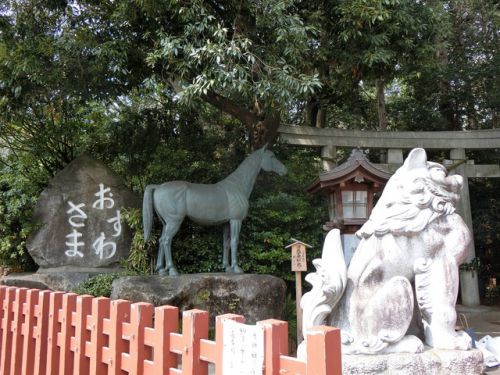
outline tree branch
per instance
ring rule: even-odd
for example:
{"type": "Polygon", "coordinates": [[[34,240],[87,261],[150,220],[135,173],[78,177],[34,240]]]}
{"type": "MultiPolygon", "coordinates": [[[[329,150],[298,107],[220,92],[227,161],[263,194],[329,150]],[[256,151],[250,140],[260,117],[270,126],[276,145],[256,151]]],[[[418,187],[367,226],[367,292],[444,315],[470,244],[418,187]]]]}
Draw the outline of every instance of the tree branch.
{"type": "Polygon", "coordinates": [[[225,97],[214,92],[210,92],[203,96],[202,95],[202,99],[217,108],[241,121],[248,130],[252,132],[252,125],[259,121],[257,116],[249,110],[246,109],[240,106],[233,101],[225,97]]]}

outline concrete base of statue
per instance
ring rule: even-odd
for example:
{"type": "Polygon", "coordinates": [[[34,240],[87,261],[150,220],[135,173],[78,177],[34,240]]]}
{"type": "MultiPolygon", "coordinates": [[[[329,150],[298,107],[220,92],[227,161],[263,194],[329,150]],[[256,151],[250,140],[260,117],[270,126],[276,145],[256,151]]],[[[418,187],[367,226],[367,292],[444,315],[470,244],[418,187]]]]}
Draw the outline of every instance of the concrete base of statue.
{"type": "Polygon", "coordinates": [[[478,375],[482,374],[484,369],[482,353],[477,349],[465,351],[455,350],[437,350],[426,347],[423,353],[415,354],[409,354],[403,353],[380,355],[346,355],[342,356],[343,374],[373,374],[424,375],[458,375],[456,374],[478,375]]]}
{"type": "Polygon", "coordinates": [[[123,272],[123,269],[117,268],[86,268],[78,267],[65,266],[61,267],[42,269],[35,273],[13,273],[3,277],[0,281],[0,285],[23,287],[34,289],[49,290],[69,292],[73,290],[77,285],[99,274],[119,272],[123,272]]]}
{"type": "Polygon", "coordinates": [[[253,324],[258,321],[273,318],[281,319],[284,307],[286,286],[284,281],[279,278],[268,275],[215,273],[205,274],[188,274],[177,276],[134,276],[121,278],[113,281],[111,299],[124,299],[136,302],[149,302],[156,306],[170,305],[179,307],[180,311],[184,311],[195,308],[208,311],[210,315],[210,325],[214,325],[215,316],[230,313],[244,315],[248,324],[253,324]]]}

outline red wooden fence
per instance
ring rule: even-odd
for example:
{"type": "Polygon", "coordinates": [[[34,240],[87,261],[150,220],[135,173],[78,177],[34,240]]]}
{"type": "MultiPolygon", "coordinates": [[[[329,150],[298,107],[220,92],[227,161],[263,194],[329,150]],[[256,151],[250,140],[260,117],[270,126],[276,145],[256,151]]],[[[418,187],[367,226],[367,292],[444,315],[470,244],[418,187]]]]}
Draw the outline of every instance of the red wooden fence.
{"type": "MultiPolygon", "coordinates": [[[[0,299],[3,303],[0,312],[0,375],[30,374],[43,375],[83,374],[184,375],[207,375],[208,363],[215,364],[215,375],[222,375],[223,347],[223,320],[245,321],[243,316],[231,314],[216,317],[215,341],[208,340],[208,312],[199,310],[192,310],[182,313],[182,335],[178,326],[178,308],[169,306],[154,307],[147,303],[133,303],[123,300],[113,300],[69,293],[44,291],[21,288],[0,286],[0,299]],[[182,369],[178,368],[179,358],[182,363],[182,369]]],[[[288,374],[307,375],[341,375],[340,334],[339,329],[328,327],[315,327],[307,334],[307,361],[302,361],[288,356],[287,323],[276,320],[267,320],[256,323],[264,328],[264,375],[288,374]]]]}

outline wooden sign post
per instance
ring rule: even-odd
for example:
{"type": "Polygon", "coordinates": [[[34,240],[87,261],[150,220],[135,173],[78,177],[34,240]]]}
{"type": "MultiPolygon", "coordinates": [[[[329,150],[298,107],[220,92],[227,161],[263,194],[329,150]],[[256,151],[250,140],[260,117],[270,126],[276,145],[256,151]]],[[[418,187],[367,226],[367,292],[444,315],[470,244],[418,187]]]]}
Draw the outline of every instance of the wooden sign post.
{"type": "Polygon", "coordinates": [[[301,273],[307,271],[306,249],[307,247],[311,248],[313,247],[298,240],[292,238],[293,243],[285,247],[287,248],[291,248],[291,268],[292,272],[295,272],[296,280],[296,295],[297,329],[297,345],[303,340],[302,323],[302,310],[300,306],[300,302],[302,297],[302,282],[301,273]]]}

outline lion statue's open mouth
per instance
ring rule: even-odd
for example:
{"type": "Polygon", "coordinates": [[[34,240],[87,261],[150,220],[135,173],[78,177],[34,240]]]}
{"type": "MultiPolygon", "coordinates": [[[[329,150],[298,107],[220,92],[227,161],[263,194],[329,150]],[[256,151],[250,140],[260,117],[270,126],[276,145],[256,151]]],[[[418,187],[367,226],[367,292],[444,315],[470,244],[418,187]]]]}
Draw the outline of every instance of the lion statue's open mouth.
{"type": "Polygon", "coordinates": [[[463,181],[461,176],[449,176],[446,169],[438,163],[428,162],[424,149],[413,149],[404,164],[390,179],[369,219],[356,234],[362,239],[348,268],[345,264],[338,230],[334,229],[326,236],[322,258],[314,261],[317,272],[307,275],[306,280],[314,286],[311,292],[305,294],[301,302],[304,313],[304,333],[310,326],[325,323],[341,328],[343,352],[349,354],[366,354],[400,352],[419,352],[423,350],[422,337],[427,345],[441,349],[470,349],[471,338],[463,332],[455,333],[456,312],[455,307],[458,290],[458,267],[466,258],[472,236],[460,216],[455,213],[455,206],[459,198],[463,181]],[[421,334],[411,332],[410,325],[421,328],[421,334]]]}

